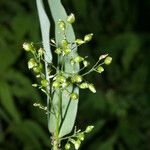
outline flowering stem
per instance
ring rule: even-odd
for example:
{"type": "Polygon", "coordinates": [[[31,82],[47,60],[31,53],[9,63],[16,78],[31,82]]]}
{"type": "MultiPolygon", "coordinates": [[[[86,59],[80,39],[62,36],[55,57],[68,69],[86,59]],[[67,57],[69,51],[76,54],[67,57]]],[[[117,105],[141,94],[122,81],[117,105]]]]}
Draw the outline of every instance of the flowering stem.
{"type": "Polygon", "coordinates": [[[97,65],[99,66],[104,64],[104,62],[98,65],[98,64],[100,61],[99,59],[92,68],[87,72],[81,75],[84,76],[92,72],[93,71],[95,71],[98,72],[94,69],[98,66],[97,65]]]}

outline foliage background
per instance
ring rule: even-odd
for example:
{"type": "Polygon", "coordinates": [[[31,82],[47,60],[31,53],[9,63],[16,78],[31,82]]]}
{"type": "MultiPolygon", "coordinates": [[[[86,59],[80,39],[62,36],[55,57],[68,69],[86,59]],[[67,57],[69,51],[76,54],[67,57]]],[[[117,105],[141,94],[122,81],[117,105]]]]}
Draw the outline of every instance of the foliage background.
{"type": "MultiPolygon", "coordinates": [[[[76,15],[76,23],[74,27],[77,37],[82,37],[87,33],[94,32],[94,40],[86,46],[81,48],[80,54],[89,55],[89,58],[94,64],[101,53],[109,53],[113,58],[113,62],[111,66],[107,67],[105,73],[101,75],[96,75],[92,74],[88,77],[90,81],[96,83],[97,93],[93,94],[81,91],[81,95],[79,105],[79,110],[76,124],[80,128],[85,128],[87,124],[95,124],[95,130],[86,139],[82,145],[81,149],[94,150],[92,149],[103,150],[150,150],[150,108],[149,110],[150,102],[150,66],[150,22],[148,21],[150,17],[149,8],[150,10],[150,1],[146,0],[141,1],[139,0],[76,0],[62,0],[68,14],[73,11],[76,15]]],[[[25,150],[38,150],[49,149],[50,139],[47,127],[46,116],[42,111],[37,109],[32,106],[33,103],[39,101],[45,105],[45,97],[30,86],[35,80],[33,74],[27,70],[27,56],[22,49],[22,42],[27,41],[39,42],[40,38],[39,25],[35,1],[17,0],[1,0],[0,3],[0,88],[0,150],[16,150],[20,149],[25,150]]]]}

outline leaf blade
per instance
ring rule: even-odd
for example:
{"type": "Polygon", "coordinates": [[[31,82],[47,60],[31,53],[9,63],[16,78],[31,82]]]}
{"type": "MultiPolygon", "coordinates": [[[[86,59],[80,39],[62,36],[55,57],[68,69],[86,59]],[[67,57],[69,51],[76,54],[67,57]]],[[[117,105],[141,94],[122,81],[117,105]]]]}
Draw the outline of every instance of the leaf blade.
{"type": "MultiPolygon", "coordinates": [[[[62,119],[61,118],[60,122],[61,127],[59,133],[59,137],[62,137],[71,132],[75,122],[77,111],[78,105],[78,101],[70,101],[70,98],[63,93],[62,96],[62,106],[61,104],[62,110],[62,115],[64,118],[65,112],[66,112],[66,116],[62,123],[62,119]],[[67,107],[68,105],[69,103],[69,107],[67,107]],[[67,110],[67,113],[66,111],[67,110]]],[[[60,0],[48,0],[50,8],[55,25],[55,34],[56,44],[59,45],[60,41],[64,38],[60,36],[59,32],[58,23],[59,19],[63,20],[64,22],[67,18],[67,15],[65,10],[60,0]]],[[[73,29],[71,25],[69,25],[67,29],[67,33],[66,34],[67,40],[69,40],[69,42],[74,42],[75,40],[75,35],[73,29]]],[[[50,115],[50,119],[49,128],[50,132],[54,133],[55,131],[56,123],[55,125],[56,120],[54,115],[52,114],[50,115]]],[[[70,60],[65,60],[65,69],[66,71],[71,73],[73,72],[72,67],[70,63],[70,60]]],[[[59,97],[55,94],[54,97],[54,101],[56,107],[59,101],[59,97]]],[[[79,89],[75,87],[74,92],[79,93],[79,89]]],[[[77,64],[75,70],[78,71],[79,69],[79,64],[77,64]]],[[[73,87],[72,87],[68,90],[71,91],[72,91],[73,87]]],[[[76,55],[76,53],[72,53],[72,57],[74,55],[76,55]]]]}
{"type": "Polygon", "coordinates": [[[0,91],[0,97],[1,101],[0,101],[2,106],[3,106],[8,113],[16,122],[20,121],[21,117],[19,114],[18,109],[17,109],[13,99],[13,96],[11,90],[9,86],[6,82],[2,82],[1,80],[0,91]]]}
{"type": "Polygon", "coordinates": [[[49,40],[50,28],[50,22],[44,8],[43,1],[41,0],[36,0],[37,7],[40,23],[41,32],[42,36],[43,46],[46,52],[46,53],[45,57],[46,61],[50,63],[52,60],[52,54],[50,48],[49,40]]]}

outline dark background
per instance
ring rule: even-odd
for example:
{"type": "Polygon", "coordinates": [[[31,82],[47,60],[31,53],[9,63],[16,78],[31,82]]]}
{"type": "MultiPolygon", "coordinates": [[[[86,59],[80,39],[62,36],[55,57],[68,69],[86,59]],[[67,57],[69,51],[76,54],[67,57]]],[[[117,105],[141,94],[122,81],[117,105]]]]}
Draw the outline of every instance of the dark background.
{"type": "MultiPolygon", "coordinates": [[[[81,92],[77,122],[78,128],[84,129],[88,124],[92,124],[96,127],[91,134],[87,136],[81,148],[83,150],[150,150],[150,68],[150,4],[150,0],[90,0],[62,0],[68,14],[72,12],[76,14],[76,22],[74,26],[76,37],[82,37],[87,33],[94,32],[94,39],[86,46],[81,48],[80,54],[84,55],[88,55],[91,62],[95,63],[99,56],[104,53],[108,53],[113,57],[113,61],[111,65],[105,68],[105,72],[101,75],[97,74],[91,74],[88,78],[91,82],[95,83],[97,89],[97,93],[93,94],[87,91],[81,92]]],[[[34,0],[0,0],[0,150],[46,150],[50,149],[50,137],[47,126],[46,116],[43,111],[33,107],[34,102],[40,101],[45,105],[45,98],[36,90],[32,88],[31,84],[35,82],[34,75],[27,68],[27,56],[22,48],[22,43],[26,41],[41,42],[38,17],[35,2],[34,0]]]]}

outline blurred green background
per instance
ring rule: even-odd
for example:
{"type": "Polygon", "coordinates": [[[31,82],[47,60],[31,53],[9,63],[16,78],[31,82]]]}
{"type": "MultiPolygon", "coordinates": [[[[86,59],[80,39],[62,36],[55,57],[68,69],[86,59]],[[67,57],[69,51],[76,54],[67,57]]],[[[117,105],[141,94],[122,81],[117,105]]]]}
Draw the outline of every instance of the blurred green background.
{"type": "MultiPolygon", "coordinates": [[[[87,91],[81,92],[78,115],[76,125],[80,128],[84,129],[89,124],[95,125],[95,129],[86,139],[82,145],[81,150],[150,150],[150,61],[150,0],[92,0],[62,0],[68,14],[72,12],[76,15],[76,22],[74,26],[77,37],[82,37],[87,33],[94,32],[94,38],[92,42],[81,48],[80,53],[83,55],[88,55],[91,62],[95,64],[100,54],[109,53],[113,58],[113,62],[110,66],[106,67],[105,72],[101,75],[96,74],[91,74],[88,78],[91,82],[96,83],[97,93],[93,94],[87,91]]],[[[40,110],[32,106],[34,102],[40,101],[45,105],[45,98],[36,90],[30,86],[35,80],[34,75],[27,68],[27,56],[22,49],[22,43],[25,41],[41,42],[39,24],[36,7],[35,0],[0,0],[0,150],[46,150],[50,149],[50,136],[47,127],[46,115],[40,110]]]]}

